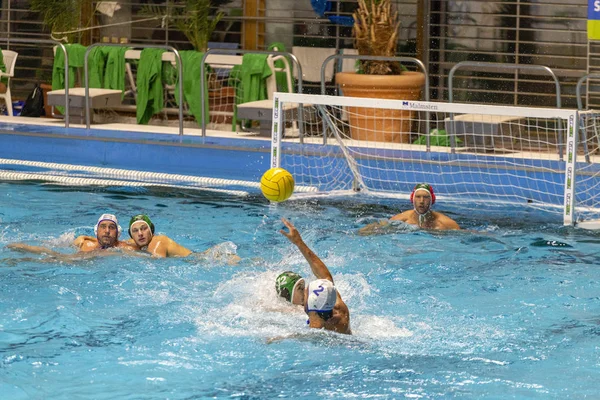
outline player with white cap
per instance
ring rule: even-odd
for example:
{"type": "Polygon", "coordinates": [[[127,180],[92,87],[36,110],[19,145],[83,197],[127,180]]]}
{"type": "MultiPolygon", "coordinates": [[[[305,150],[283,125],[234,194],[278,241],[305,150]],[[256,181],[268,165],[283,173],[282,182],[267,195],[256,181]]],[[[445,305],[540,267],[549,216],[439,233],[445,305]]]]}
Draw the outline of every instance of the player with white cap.
{"type": "Polygon", "coordinates": [[[72,244],[78,248],[78,254],[64,254],[48,248],[39,246],[33,246],[22,243],[15,243],[7,245],[8,248],[19,251],[40,254],[45,254],[57,259],[64,261],[74,261],[83,259],[80,253],[89,253],[85,257],[93,257],[97,255],[108,255],[112,254],[111,252],[91,253],[95,251],[116,248],[120,248],[124,250],[136,250],[125,242],[119,240],[121,229],[116,216],[112,214],[102,214],[95,225],[94,230],[95,237],[84,235],[78,236],[72,244]]]}
{"type": "Polygon", "coordinates": [[[80,252],[88,252],[97,250],[101,250],[118,247],[132,250],[133,248],[124,242],[119,240],[122,230],[115,215],[106,213],[100,216],[94,228],[95,238],[88,236],[80,236],[74,240],[74,245],[78,247],[80,252]]]}
{"type": "Polygon", "coordinates": [[[282,218],[284,224],[290,231],[281,230],[280,233],[289,239],[300,251],[308,262],[317,279],[305,284],[305,280],[299,275],[291,271],[287,271],[279,275],[276,280],[276,289],[279,296],[283,297],[292,304],[303,305],[309,318],[308,323],[310,328],[322,328],[340,333],[351,334],[349,309],[342,299],[334,284],[332,275],[327,267],[320,259],[303,241],[300,234],[291,222],[286,219],[282,218]]]}

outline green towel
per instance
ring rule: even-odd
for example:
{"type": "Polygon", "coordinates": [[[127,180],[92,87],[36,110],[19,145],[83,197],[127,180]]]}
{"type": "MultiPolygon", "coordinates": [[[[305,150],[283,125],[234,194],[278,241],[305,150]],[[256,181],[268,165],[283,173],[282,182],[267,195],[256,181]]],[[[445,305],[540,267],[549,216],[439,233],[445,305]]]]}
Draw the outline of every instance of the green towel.
{"type": "Polygon", "coordinates": [[[88,83],[90,88],[103,88],[103,80],[105,72],[106,59],[106,55],[102,47],[93,47],[90,52],[88,56],[88,83]]]}
{"type": "Polygon", "coordinates": [[[122,97],[123,99],[125,88],[125,54],[128,49],[124,47],[106,46],[102,48],[106,55],[106,65],[104,75],[103,87],[107,89],[120,90],[122,91],[122,97]]]}
{"type": "Polygon", "coordinates": [[[141,53],[140,60],[138,65],[136,82],[137,88],[137,102],[136,115],[138,124],[147,124],[153,115],[162,110],[164,101],[163,95],[162,74],[162,55],[165,50],[153,48],[144,48],[141,53]]]}
{"type": "MultiPolygon", "coordinates": [[[[283,71],[277,71],[276,76],[277,90],[283,92],[295,92],[295,87],[288,88],[287,79],[287,74],[283,71]]],[[[269,46],[268,50],[272,51],[287,52],[284,44],[279,42],[275,42],[269,46]]],[[[292,83],[292,86],[294,86],[293,71],[293,64],[292,60],[287,57],[290,70],[290,75],[292,83]]],[[[278,60],[274,64],[276,68],[283,68],[286,66],[282,60],[278,60]]]]}
{"type": "MultiPolygon", "coordinates": [[[[84,56],[87,48],[79,44],[67,44],[65,46],[67,51],[69,64],[69,88],[74,87],[77,72],[77,68],[80,68],[84,66],[84,56]]],[[[55,53],[52,78],[52,90],[63,89],[65,88],[64,75],[64,55],[61,49],[57,46],[55,53]]]]}
{"type": "MultiPolygon", "coordinates": [[[[429,136],[431,146],[439,146],[450,147],[450,140],[445,130],[432,129],[429,136]]],[[[413,144],[423,145],[427,145],[427,136],[423,135],[413,142],[413,144]]],[[[462,143],[462,140],[456,138],[456,144],[459,145],[462,143]]]]}
{"type": "MultiPolygon", "coordinates": [[[[236,98],[237,104],[267,99],[265,79],[272,74],[271,70],[268,66],[267,61],[267,55],[263,54],[257,54],[247,53],[243,55],[242,64],[239,70],[240,81],[236,88],[236,98]]],[[[232,125],[234,131],[237,124],[237,107],[235,108],[232,125]]]]}
{"type": "MultiPolygon", "coordinates": [[[[202,76],[206,77],[206,74],[201,74],[201,63],[204,53],[192,50],[179,52],[182,61],[183,73],[183,91],[184,101],[188,104],[190,113],[194,116],[198,124],[201,125],[202,119],[202,105],[200,91],[200,80],[202,76]]],[[[204,111],[208,118],[208,83],[205,81],[205,92],[204,96],[205,100],[204,111]]],[[[175,93],[175,100],[179,106],[179,85],[177,85],[175,93]]]]}
{"type": "MultiPolygon", "coordinates": [[[[3,55],[1,51],[0,54],[0,71],[4,72],[8,72],[6,70],[6,66],[3,60],[3,55]]],[[[1,82],[5,84],[5,85],[8,84],[8,77],[2,77],[0,81],[1,82]]]]}

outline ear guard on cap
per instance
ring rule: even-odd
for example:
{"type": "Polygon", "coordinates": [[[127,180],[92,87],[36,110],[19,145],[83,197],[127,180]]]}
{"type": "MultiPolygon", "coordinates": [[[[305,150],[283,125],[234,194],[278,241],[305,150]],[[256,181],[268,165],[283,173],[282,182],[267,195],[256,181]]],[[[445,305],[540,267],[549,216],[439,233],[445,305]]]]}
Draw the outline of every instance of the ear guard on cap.
{"type": "Polygon", "coordinates": [[[131,237],[132,237],[131,232],[131,227],[135,222],[139,221],[143,221],[147,223],[151,231],[152,235],[154,235],[155,229],[154,225],[148,216],[144,214],[140,214],[134,216],[130,219],[128,232],[130,236],[131,237]]]}
{"type": "Polygon", "coordinates": [[[436,202],[436,197],[432,186],[428,184],[422,183],[415,185],[410,195],[410,202],[413,203],[414,195],[416,191],[420,189],[425,190],[427,190],[430,194],[432,199],[431,204],[432,205],[436,202]]]}
{"type": "Polygon", "coordinates": [[[117,227],[118,232],[118,236],[119,238],[122,232],[122,229],[118,222],[118,220],[116,216],[112,214],[102,214],[94,227],[94,233],[96,237],[98,233],[98,227],[101,222],[105,221],[109,221],[114,223],[117,227]]]}

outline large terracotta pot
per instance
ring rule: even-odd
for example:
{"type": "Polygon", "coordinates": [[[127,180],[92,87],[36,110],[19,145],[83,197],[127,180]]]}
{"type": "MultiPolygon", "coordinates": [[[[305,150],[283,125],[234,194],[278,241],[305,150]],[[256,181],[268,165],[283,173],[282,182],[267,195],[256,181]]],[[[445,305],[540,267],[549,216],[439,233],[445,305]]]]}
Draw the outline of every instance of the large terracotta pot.
{"type": "MultiPolygon", "coordinates": [[[[424,73],[408,71],[400,75],[368,75],[345,72],[336,74],[336,81],[345,96],[385,99],[412,100],[420,100],[422,88],[425,82],[424,73]]],[[[398,110],[357,107],[347,107],[351,138],[358,140],[363,140],[402,143],[411,143],[410,130],[414,112],[409,110],[398,110]]]]}

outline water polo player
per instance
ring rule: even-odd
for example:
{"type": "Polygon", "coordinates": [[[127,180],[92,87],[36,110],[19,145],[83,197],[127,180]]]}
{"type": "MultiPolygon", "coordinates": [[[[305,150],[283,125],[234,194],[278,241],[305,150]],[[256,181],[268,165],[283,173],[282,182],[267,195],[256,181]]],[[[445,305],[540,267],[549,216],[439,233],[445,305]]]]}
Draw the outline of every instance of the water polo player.
{"type": "Polygon", "coordinates": [[[137,249],[151,254],[156,257],[186,257],[192,253],[192,251],[180,245],[165,235],[155,235],[155,229],[154,225],[148,216],[144,214],[139,214],[134,216],[130,219],[128,232],[131,238],[128,243],[137,247],[137,249]]]}
{"type": "Polygon", "coordinates": [[[320,259],[303,241],[300,234],[291,222],[282,217],[283,222],[290,231],[280,230],[281,234],[288,238],[290,242],[297,246],[309,264],[313,273],[317,279],[312,281],[307,285],[302,277],[296,273],[287,271],[279,275],[276,280],[277,294],[293,304],[302,305],[309,318],[308,323],[310,328],[322,328],[340,333],[351,334],[349,309],[342,299],[334,284],[330,271],[320,259]]]}
{"type": "Polygon", "coordinates": [[[406,211],[391,218],[392,221],[397,220],[426,229],[434,229],[447,230],[460,229],[459,225],[454,220],[439,212],[431,211],[431,206],[435,203],[436,197],[432,186],[425,183],[416,184],[409,198],[413,205],[413,209],[406,211]]]}
{"type": "Polygon", "coordinates": [[[386,233],[390,225],[390,221],[401,221],[407,224],[414,225],[424,229],[453,230],[457,230],[461,228],[456,222],[442,213],[431,210],[431,206],[435,203],[436,197],[432,186],[425,183],[420,183],[415,185],[411,193],[410,198],[413,208],[391,217],[389,221],[382,221],[370,224],[358,230],[360,235],[367,235],[377,233],[386,233]]]}

